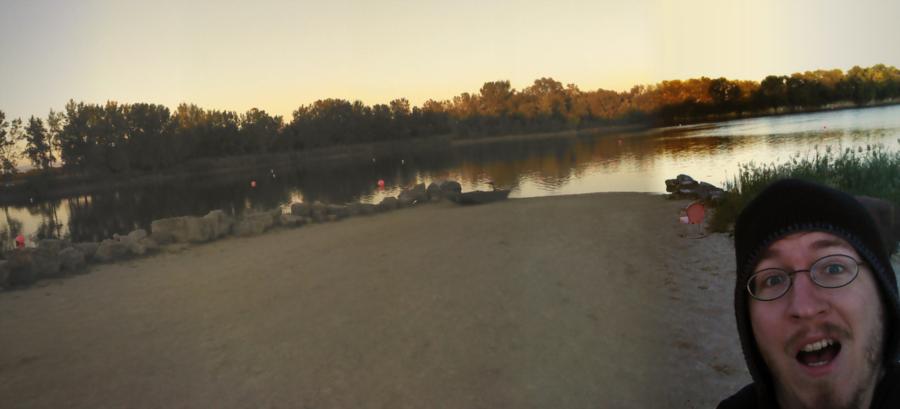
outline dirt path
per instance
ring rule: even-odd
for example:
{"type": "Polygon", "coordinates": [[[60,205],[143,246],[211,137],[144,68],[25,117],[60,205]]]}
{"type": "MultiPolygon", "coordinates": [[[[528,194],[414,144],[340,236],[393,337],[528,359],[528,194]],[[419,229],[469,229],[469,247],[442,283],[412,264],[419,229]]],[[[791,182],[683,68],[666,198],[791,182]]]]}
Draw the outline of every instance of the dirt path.
{"type": "Polygon", "coordinates": [[[491,205],[461,208],[447,203],[197,246],[182,252],[92,268],[91,274],[46,282],[25,290],[0,293],[0,400],[2,407],[77,408],[120,407],[143,408],[211,407],[348,408],[481,408],[710,407],[748,381],[736,335],[731,305],[733,270],[729,239],[718,234],[697,241],[679,237],[685,228],[676,222],[680,203],[652,195],[620,193],[511,200],[491,205]]]}

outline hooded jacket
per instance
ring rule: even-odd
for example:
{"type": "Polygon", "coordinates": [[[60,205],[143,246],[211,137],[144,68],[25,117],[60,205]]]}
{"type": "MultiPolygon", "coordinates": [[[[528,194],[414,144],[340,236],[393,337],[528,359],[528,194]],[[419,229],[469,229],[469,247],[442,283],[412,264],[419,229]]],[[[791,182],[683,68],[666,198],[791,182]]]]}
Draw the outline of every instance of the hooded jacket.
{"type": "Polygon", "coordinates": [[[869,266],[874,276],[885,311],[885,340],[883,360],[885,375],[877,386],[871,408],[900,407],[900,388],[892,387],[900,384],[900,369],[897,365],[900,348],[900,310],[896,278],[879,229],[865,208],[851,195],[818,184],[795,179],[783,179],[770,185],[748,204],[738,217],[735,227],[736,280],[734,294],[734,305],[737,327],[745,360],[754,382],[720,404],[719,408],[777,408],[773,386],[773,379],[758,350],[750,322],[746,283],[759,260],[761,253],[777,240],[794,233],[808,231],[821,231],[840,237],[850,243],[869,266]]]}

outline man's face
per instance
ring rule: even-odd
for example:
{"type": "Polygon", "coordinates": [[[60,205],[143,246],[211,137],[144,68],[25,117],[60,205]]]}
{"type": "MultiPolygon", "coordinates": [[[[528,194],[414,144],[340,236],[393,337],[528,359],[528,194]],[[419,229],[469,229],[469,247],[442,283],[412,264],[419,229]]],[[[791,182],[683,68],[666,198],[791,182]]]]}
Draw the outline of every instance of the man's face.
{"type": "MultiPolygon", "coordinates": [[[[752,328],[759,349],[774,378],[776,393],[780,404],[785,407],[805,407],[828,408],[860,407],[870,402],[881,368],[883,329],[883,310],[872,273],[866,265],[861,265],[858,277],[848,285],[838,288],[821,288],[811,281],[809,273],[801,272],[793,275],[793,284],[789,291],[780,298],[768,302],[750,298],[749,307],[752,328]]],[[[770,268],[780,268],[787,271],[806,270],[818,259],[833,254],[843,254],[862,261],[854,248],[845,241],[833,235],[820,232],[805,232],[787,236],[771,245],[754,271],[770,268]]]]}

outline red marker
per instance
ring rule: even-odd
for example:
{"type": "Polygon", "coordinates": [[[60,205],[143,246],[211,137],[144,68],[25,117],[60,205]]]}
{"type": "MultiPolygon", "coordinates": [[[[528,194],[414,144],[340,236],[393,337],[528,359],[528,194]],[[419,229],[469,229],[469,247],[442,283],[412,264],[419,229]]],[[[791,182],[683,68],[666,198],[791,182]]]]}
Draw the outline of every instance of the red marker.
{"type": "Polygon", "coordinates": [[[254,180],[253,179],[250,183],[251,188],[255,188],[256,186],[256,181],[254,180]]]}

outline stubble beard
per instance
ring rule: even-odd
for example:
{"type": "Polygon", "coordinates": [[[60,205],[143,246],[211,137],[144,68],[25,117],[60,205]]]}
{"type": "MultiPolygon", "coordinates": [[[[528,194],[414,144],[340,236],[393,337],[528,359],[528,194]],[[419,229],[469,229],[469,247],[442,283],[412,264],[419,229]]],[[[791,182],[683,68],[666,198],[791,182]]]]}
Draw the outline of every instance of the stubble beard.
{"type": "MultiPolygon", "coordinates": [[[[884,344],[883,311],[880,311],[878,319],[879,324],[874,327],[867,338],[869,342],[864,347],[864,371],[863,376],[850,394],[850,399],[845,402],[841,402],[834,385],[829,381],[817,382],[814,386],[815,390],[813,400],[808,406],[800,402],[798,408],[845,409],[864,409],[870,405],[873,398],[875,386],[883,374],[882,359],[884,344]]],[[[781,396],[778,400],[781,406],[786,408],[793,407],[790,405],[786,405],[781,396]]],[[[781,389],[776,386],[776,390],[781,389]]]]}

